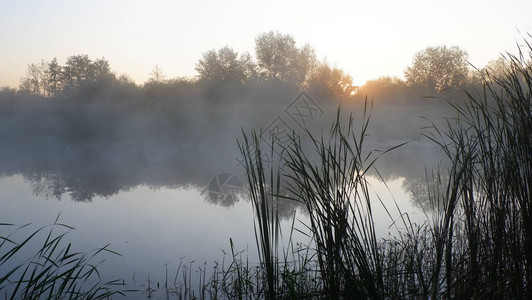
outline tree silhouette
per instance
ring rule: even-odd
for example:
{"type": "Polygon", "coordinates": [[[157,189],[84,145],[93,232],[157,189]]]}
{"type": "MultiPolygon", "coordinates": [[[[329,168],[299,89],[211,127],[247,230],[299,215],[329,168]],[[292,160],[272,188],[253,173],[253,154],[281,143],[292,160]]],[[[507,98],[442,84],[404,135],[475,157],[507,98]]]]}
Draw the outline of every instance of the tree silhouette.
{"type": "Polygon", "coordinates": [[[446,89],[460,86],[465,83],[468,77],[468,71],[467,52],[456,46],[449,47],[445,46],[429,47],[424,50],[417,53],[414,57],[412,66],[408,67],[405,72],[405,77],[408,84],[428,87],[440,92],[446,89]]]}
{"type": "Polygon", "coordinates": [[[107,81],[111,80],[115,78],[115,74],[113,73],[112,73],[109,62],[104,58],[103,57],[98,59],[97,59],[92,63],[92,67],[94,70],[94,78],[98,81],[107,81]]]}
{"type": "Polygon", "coordinates": [[[300,48],[297,47],[295,41],[291,35],[283,35],[277,32],[270,31],[262,34],[257,37],[255,50],[259,68],[262,76],[266,79],[275,79],[294,84],[301,87],[305,87],[317,66],[317,62],[314,50],[307,44],[300,48]]]}
{"type": "Polygon", "coordinates": [[[49,97],[53,97],[57,96],[57,95],[60,90],[62,86],[62,68],[59,64],[56,58],[53,58],[51,62],[48,63],[48,72],[49,76],[48,81],[49,81],[48,88],[48,93],[49,97]]]}
{"type": "Polygon", "coordinates": [[[506,72],[508,72],[511,67],[511,63],[506,59],[503,57],[497,58],[499,59],[489,61],[487,65],[483,68],[482,67],[481,71],[484,75],[488,75],[491,79],[496,78],[500,78],[505,76],[506,72]]]}
{"type": "Polygon", "coordinates": [[[82,82],[94,76],[95,71],[92,65],[92,62],[88,56],[89,55],[74,55],[69,57],[68,57],[64,67],[63,68],[63,75],[64,81],[67,86],[81,86],[82,82]]]}
{"type": "Polygon", "coordinates": [[[47,90],[49,79],[48,66],[47,68],[48,63],[41,59],[41,62],[36,64],[30,64],[27,69],[26,76],[21,79],[21,83],[19,88],[23,93],[31,95],[46,97],[47,95],[47,90]]]}
{"type": "Polygon", "coordinates": [[[326,62],[322,62],[316,69],[312,75],[310,81],[309,86],[320,89],[321,91],[330,96],[336,96],[340,97],[351,96],[357,91],[357,87],[353,85],[352,78],[350,75],[346,74],[343,70],[336,67],[332,67],[326,62]]]}
{"type": "Polygon", "coordinates": [[[151,83],[161,83],[165,81],[166,77],[162,68],[157,65],[156,65],[152,71],[152,72],[149,73],[150,76],[149,81],[151,83]]]}
{"type": "Polygon", "coordinates": [[[406,87],[406,83],[402,80],[400,78],[388,76],[383,76],[372,80],[368,80],[357,92],[359,95],[372,97],[384,97],[388,98],[393,97],[400,97],[402,88],[406,87]]]}
{"type": "Polygon", "coordinates": [[[217,51],[213,49],[204,53],[202,57],[196,65],[196,70],[199,75],[199,79],[210,80],[234,80],[244,82],[256,77],[256,66],[250,54],[246,53],[240,55],[231,48],[226,46],[217,51]]]}
{"type": "Polygon", "coordinates": [[[49,62],[42,60],[37,64],[29,64],[26,76],[21,79],[20,91],[25,94],[47,97],[56,97],[61,94],[64,96],[73,96],[79,94],[82,88],[92,88],[93,91],[99,85],[112,83],[116,79],[115,74],[111,72],[110,63],[104,58],[100,58],[93,61],[86,55],[75,55],[67,58],[65,66],[60,66],[56,58],[49,62]]]}

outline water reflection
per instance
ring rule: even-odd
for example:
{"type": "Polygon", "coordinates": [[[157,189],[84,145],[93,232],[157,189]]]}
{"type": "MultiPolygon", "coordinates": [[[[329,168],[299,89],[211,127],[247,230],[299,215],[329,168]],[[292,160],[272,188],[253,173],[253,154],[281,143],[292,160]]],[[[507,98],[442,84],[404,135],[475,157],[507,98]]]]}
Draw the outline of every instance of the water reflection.
{"type": "Polygon", "coordinates": [[[201,147],[189,147],[172,144],[158,145],[126,144],[111,144],[89,145],[77,144],[75,145],[14,145],[2,146],[0,150],[0,174],[6,176],[22,174],[25,180],[30,183],[35,193],[50,198],[60,199],[63,195],[68,194],[76,201],[86,202],[91,200],[95,197],[109,197],[138,186],[148,186],[153,188],[164,187],[171,187],[175,188],[190,186],[198,187],[206,185],[216,170],[224,170],[235,171],[236,163],[227,167],[220,165],[220,161],[218,156],[208,151],[202,151],[201,147]]]}
{"type": "MultiPolygon", "coordinates": [[[[229,143],[193,146],[172,144],[146,145],[139,144],[61,145],[49,145],[36,147],[32,145],[4,145],[0,147],[0,176],[0,201],[2,205],[1,217],[5,222],[47,224],[61,213],[61,221],[78,229],[70,242],[83,250],[112,242],[112,250],[122,254],[120,258],[109,260],[101,273],[130,281],[134,273],[140,285],[146,278],[164,283],[165,273],[161,266],[185,256],[188,261],[206,262],[221,261],[229,248],[229,237],[237,246],[237,251],[245,250],[250,262],[258,262],[251,204],[247,201],[246,186],[247,176],[235,157],[239,157],[236,145],[229,143]],[[41,201],[44,197],[51,199],[63,199],[68,201],[41,201]],[[28,184],[24,185],[20,177],[28,184]],[[216,149],[227,149],[222,152],[216,149]]],[[[405,189],[410,189],[420,196],[425,178],[425,164],[439,164],[439,151],[426,143],[412,143],[382,157],[369,179],[372,187],[387,207],[393,207],[394,202],[415,221],[423,217],[416,208],[409,207],[405,189]],[[387,182],[383,185],[379,176],[387,182]]],[[[304,244],[309,243],[309,237],[305,234],[308,217],[298,202],[281,200],[276,206],[285,229],[295,224],[293,242],[304,244]]],[[[378,237],[386,237],[401,215],[392,209],[391,215],[377,204],[374,210],[378,237]]],[[[396,143],[367,143],[367,149],[386,149],[396,143]]]]}
{"type": "Polygon", "coordinates": [[[224,207],[228,207],[232,206],[236,202],[237,202],[244,192],[244,187],[242,182],[236,174],[224,172],[212,177],[206,188],[202,191],[202,195],[204,195],[206,200],[214,204],[224,207]]]}
{"type": "MultiPolygon", "coordinates": [[[[153,189],[164,187],[169,188],[193,187],[201,191],[207,202],[224,207],[229,207],[244,199],[247,178],[243,168],[238,159],[240,155],[234,143],[223,145],[190,145],[168,144],[149,145],[137,144],[120,144],[72,144],[30,145],[3,145],[0,149],[0,175],[7,176],[21,174],[32,187],[34,194],[58,200],[68,194],[73,201],[88,202],[95,197],[107,198],[139,186],[147,186],[153,189]],[[227,151],[216,151],[221,147],[227,151]]],[[[404,177],[403,188],[410,193],[414,202],[427,209],[428,198],[426,181],[431,179],[431,170],[439,165],[443,170],[446,163],[437,147],[426,141],[414,141],[381,157],[372,173],[386,180],[404,177]]],[[[367,143],[368,150],[385,150],[395,143],[367,143]]],[[[284,204],[286,211],[293,211],[298,204],[284,204]]]]}

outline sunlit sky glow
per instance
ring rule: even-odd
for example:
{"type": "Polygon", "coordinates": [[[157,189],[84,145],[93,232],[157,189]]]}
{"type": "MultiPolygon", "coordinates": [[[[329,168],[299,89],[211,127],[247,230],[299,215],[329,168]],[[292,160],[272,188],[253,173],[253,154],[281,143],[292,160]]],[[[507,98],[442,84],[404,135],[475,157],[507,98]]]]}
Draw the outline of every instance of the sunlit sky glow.
{"type": "Polygon", "coordinates": [[[468,51],[470,61],[473,65],[481,67],[505,51],[515,52],[527,32],[532,33],[532,0],[476,1],[420,1],[414,0],[392,1],[265,1],[258,2],[244,1],[121,1],[117,0],[75,1],[68,0],[54,1],[0,0],[0,86],[17,87],[29,64],[57,57],[61,65],[69,55],[88,54],[91,58],[106,57],[117,74],[127,74],[138,83],[144,82],[155,65],[159,65],[169,78],[180,76],[195,76],[195,64],[205,51],[229,45],[239,52],[245,51],[254,52],[254,39],[260,33],[272,30],[291,34],[300,45],[308,43],[315,48],[318,57],[342,68],[353,76],[355,84],[362,84],[367,80],[386,75],[402,77],[404,69],[411,64],[413,55],[428,46],[457,45],[468,51]]]}

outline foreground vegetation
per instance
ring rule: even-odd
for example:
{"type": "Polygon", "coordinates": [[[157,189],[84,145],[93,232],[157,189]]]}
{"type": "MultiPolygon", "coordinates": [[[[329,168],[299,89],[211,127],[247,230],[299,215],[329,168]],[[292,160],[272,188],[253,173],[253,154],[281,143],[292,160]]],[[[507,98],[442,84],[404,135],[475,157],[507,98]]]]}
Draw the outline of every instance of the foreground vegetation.
{"type": "MultiPolygon", "coordinates": [[[[0,235],[0,296],[6,299],[107,299],[116,294],[124,295],[124,281],[116,279],[105,279],[98,271],[99,258],[104,253],[118,254],[105,247],[99,248],[89,252],[79,252],[74,250],[71,244],[65,242],[66,234],[73,228],[61,223],[57,219],[52,225],[35,230],[22,239],[18,237],[20,231],[31,224],[23,225],[7,235],[0,235]]],[[[12,226],[12,224],[0,223],[1,228],[12,226]]]]}

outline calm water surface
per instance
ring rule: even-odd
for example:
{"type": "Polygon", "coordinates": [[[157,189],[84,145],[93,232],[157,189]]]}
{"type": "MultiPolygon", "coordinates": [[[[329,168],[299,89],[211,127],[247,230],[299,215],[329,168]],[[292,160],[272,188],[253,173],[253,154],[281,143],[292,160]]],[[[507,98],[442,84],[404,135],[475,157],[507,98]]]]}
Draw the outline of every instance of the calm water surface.
{"type": "MultiPolygon", "coordinates": [[[[180,262],[186,265],[193,265],[194,272],[205,263],[210,267],[224,259],[224,253],[230,253],[230,238],[238,250],[244,250],[251,263],[257,263],[257,255],[253,225],[253,210],[245,194],[237,193],[227,201],[214,198],[208,192],[212,187],[212,179],[226,169],[245,185],[245,176],[236,161],[229,156],[223,160],[226,164],[206,163],[167,164],[152,161],[141,163],[142,168],[132,168],[139,159],[135,156],[122,164],[112,164],[97,159],[108,155],[84,153],[82,161],[77,157],[51,162],[45,157],[34,164],[19,158],[19,170],[11,169],[0,178],[0,222],[20,225],[28,223],[33,225],[18,232],[21,237],[32,230],[52,223],[59,215],[59,221],[76,228],[66,236],[76,250],[87,251],[109,244],[110,248],[123,256],[107,255],[99,268],[106,277],[124,279],[134,288],[144,289],[148,278],[154,282],[163,282],[167,265],[170,273],[175,273],[180,262]]],[[[396,201],[400,208],[416,220],[422,221],[425,216],[411,201],[410,181],[417,177],[390,171],[399,167],[403,170],[414,169],[412,161],[419,161],[421,150],[417,149],[413,153],[405,150],[399,156],[391,158],[382,169],[388,172],[385,184],[375,176],[369,176],[372,189],[378,194],[393,214],[392,218],[398,218],[399,214],[394,208],[396,201]]],[[[395,230],[390,227],[392,221],[380,204],[375,202],[375,216],[378,234],[383,237],[395,230]]],[[[294,210],[298,220],[305,222],[307,218],[302,208],[292,205],[287,205],[283,214],[286,218],[283,222],[285,228],[289,226],[294,210]]],[[[308,238],[296,233],[294,240],[308,244],[308,238]]],[[[2,234],[12,231],[15,227],[2,227],[2,234]]],[[[424,167],[419,163],[421,174],[424,167]]],[[[157,160],[164,159],[156,155],[157,160]]]]}

